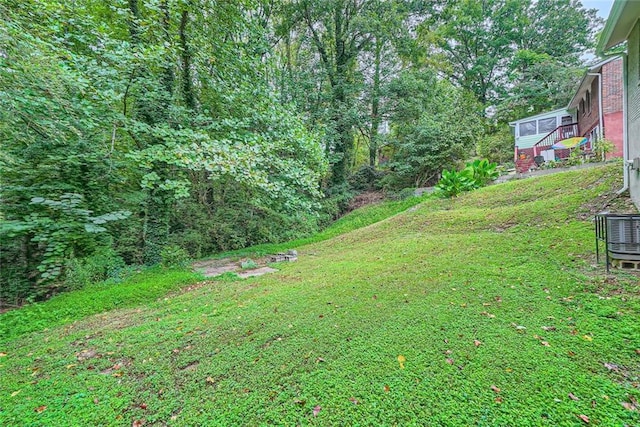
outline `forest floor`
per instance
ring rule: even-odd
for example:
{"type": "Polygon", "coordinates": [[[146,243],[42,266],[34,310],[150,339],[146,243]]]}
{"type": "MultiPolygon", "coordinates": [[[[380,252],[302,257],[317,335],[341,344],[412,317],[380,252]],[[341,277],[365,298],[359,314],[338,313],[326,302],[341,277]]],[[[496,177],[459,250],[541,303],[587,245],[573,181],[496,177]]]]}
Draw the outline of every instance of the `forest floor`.
{"type": "MultiPolygon", "coordinates": [[[[225,275],[206,281],[193,276],[175,276],[187,284],[127,307],[43,324],[19,334],[9,334],[0,344],[0,425],[225,425],[580,426],[640,426],[640,285],[638,275],[618,271],[606,276],[603,265],[595,265],[592,215],[620,203],[613,196],[621,184],[619,165],[610,165],[490,186],[450,200],[432,198],[385,220],[298,248],[298,262],[277,264],[278,272],[245,280],[225,275]]],[[[23,310],[23,322],[41,320],[49,310],[74,301],[72,294],[67,301],[44,303],[39,311],[23,310]]],[[[147,280],[131,285],[130,291],[154,286],[147,280]]],[[[166,280],[160,271],[156,283],[166,280]]]]}

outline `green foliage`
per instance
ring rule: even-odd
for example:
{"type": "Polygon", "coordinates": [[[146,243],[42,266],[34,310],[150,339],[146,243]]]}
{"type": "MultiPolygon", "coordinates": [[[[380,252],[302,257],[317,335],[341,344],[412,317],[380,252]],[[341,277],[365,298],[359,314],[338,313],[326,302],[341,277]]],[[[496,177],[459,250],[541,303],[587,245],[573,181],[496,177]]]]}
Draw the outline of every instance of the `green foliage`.
{"type": "Polygon", "coordinates": [[[82,0],[72,4],[54,0],[31,2],[10,2],[0,7],[4,19],[0,24],[0,139],[2,143],[2,216],[4,223],[2,265],[14,264],[0,273],[0,304],[50,295],[53,284],[63,286],[65,264],[75,268],[69,287],[86,281],[85,258],[114,248],[127,263],[159,263],[164,246],[178,244],[196,255],[260,242],[284,240],[301,229],[315,229],[319,220],[321,185],[328,168],[319,134],[310,131],[291,105],[284,104],[265,77],[269,63],[257,46],[269,46],[260,18],[247,15],[244,2],[195,3],[136,0],[110,5],[82,0]],[[199,221],[180,223],[185,204],[194,207],[199,221]],[[240,209],[250,206],[248,214],[230,215],[232,201],[245,196],[244,202],[232,207],[240,209]],[[65,206],[67,194],[78,195],[81,205],[65,206]],[[111,224],[127,212],[132,212],[125,224],[111,224]],[[280,218],[275,224],[258,225],[258,221],[280,218]],[[114,212],[96,217],[91,212],[114,212]]]}
{"type": "Polygon", "coordinates": [[[169,245],[164,247],[160,253],[162,266],[171,268],[175,267],[182,268],[186,268],[189,264],[191,260],[187,251],[180,247],[175,245],[169,245]]]}
{"type": "Polygon", "coordinates": [[[250,259],[245,260],[241,262],[241,268],[244,269],[254,269],[258,267],[258,264],[253,260],[249,258],[250,259]]]}
{"type": "Polygon", "coordinates": [[[485,158],[491,162],[502,164],[513,161],[514,155],[514,137],[511,130],[508,125],[505,124],[500,126],[497,130],[481,137],[477,142],[476,149],[478,156],[485,158]]]}
{"type": "Polygon", "coordinates": [[[450,170],[444,170],[442,173],[442,177],[435,187],[438,192],[444,197],[455,197],[464,192],[478,188],[477,184],[473,176],[473,170],[466,168],[460,171],[450,170]]]}
{"type": "Polygon", "coordinates": [[[381,180],[384,176],[386,172],[377,169],[368,165],[363,165],[355,173],[350,176],[349,180],[349,184],[351,188],[358,191],[377,190],[381,189],[381,180]]]}
{"type": "Polygon", "coordinates": [[[485,159],[478,159],[468,163],[464,169],[460,171],[443,171],[442,177],[436,186],[438,193],[444,197],[455,197],[464,192],[473,190],[484,186],[496,179],[499,175],[496,163],[491,163],[485,159]]]}
{"type": "Polygon", "coordinates": [[[28,244],[33,244],[38,251],[38,256],[31,255],[31,259],[38,259],[37,269],[39,273],[38,286],[27,294],[14,294],[0,295],[1,299],[22,299],[28,297],[41,297],[51,291],[64,275],[65,261],[77,256],[82,257],[97,249],[92,234],[106,232],[105,226],[108,222],[126,219],[131,213],[127,211],[118,211],[93,217],[91,211],[82,207],[83,199],[81,195],[73,193],[65,193],[57,200],[47,199],[43,197],[33,197],[30,203],[32,212],[21,220],[16,220],[3,222],[0,232],[3,241],[9,241],[24,236],[28,237],[28,244]]]}
{"type": "Polygon", "coordinates": [[[499,177],[499,173],[497,170],[497,164],[491,163],[486,159],[477,159],[472,162],[466,164],[466,169],[470,169],[472,173],[472,177],[477,186],[481,187],[485,186],[499,177]]]}
{"type": "Polygon", "coordinates": [[[431,6],[431,13],[419,27],[420,43],[432,52],[426,60],[438,69],[443,71],[452,81],[472,92],[480,102],[487,105],[509,99],[516,105],[523,101],[530,100],[535,111],[545,103],[545,97],[549,97],[553,105],[566,100],[568,86],[573,83],[581,54],[594,46],[596,32],[601,22],[593,9],[585,9],[581,4],[564,0],[487,0],[482,2],[462,0],[435,1],[431,6]]]}
{"type": "Polygon", "coordinates": [[[595,155],[595,161],[604,161],[607,159],[607,155],[611,153],[615,150],[615,144],[611,141],[605,138],[596,140],[593,148],[593,152],[595,155]]]}
{"type": "Polygon", "coordinates": [[[124,261],[113,249],[106,247],[83,259],[73,258],[68,261],[65,266],[65,276],[64,280],[65,288],[69,290],[77,290],[94,283],[104,282],[108,280],[112,283],[119,283],[130,273],[124,261]]]}
{"type": "Polygon", "coordinates": [[[410,187],[423,187],[435,183],[442,170],[455,167],[467,158],[477,139],[483,132],[481,116],[473,112],[478,110],[477,105],[470,97],[447,82],[436,79],[432,72],[427,71],[409,71],[401,74],[391,85],[394,101],[392,138],[395,138],[393,159],[390,163],[388,175],[382,180],[386,188],[395,189],[410,187]]]}

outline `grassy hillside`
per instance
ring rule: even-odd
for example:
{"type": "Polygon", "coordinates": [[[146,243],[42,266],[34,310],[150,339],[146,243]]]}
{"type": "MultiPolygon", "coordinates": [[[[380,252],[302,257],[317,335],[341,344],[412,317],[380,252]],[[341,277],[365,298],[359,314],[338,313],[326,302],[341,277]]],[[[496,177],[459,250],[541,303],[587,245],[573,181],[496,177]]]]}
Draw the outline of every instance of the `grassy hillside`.
{"type": "Polygon", "coordinates": [[[595,267],[591,213],[619,186],[618,167],[610,166],[491,186],[454,200],[430,200],[392,218],[319,243],[299,248],[300,261],[279,266],[280,273],[247,280],[224,279],[204,283],[146,304],[95,315],[70,324],[23,335],[0,344],[0,425],[289,425],[577,426],[586,424],[608,426],[639,425],[640,375],[640,288],[637,277],[619,273],[605,278],[602,266],[595,267]]]}

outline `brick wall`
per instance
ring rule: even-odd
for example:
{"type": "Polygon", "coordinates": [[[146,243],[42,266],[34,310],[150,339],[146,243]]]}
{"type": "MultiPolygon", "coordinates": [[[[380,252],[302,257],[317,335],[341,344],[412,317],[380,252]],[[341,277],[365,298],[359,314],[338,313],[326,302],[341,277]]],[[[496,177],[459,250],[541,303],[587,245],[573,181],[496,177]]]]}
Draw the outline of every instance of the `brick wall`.
{"type": "Polygon", "coordinates": [[[604,114],[608,114],[622,111],[623,99],[623,61],[621,57],[608,63],[604,64],[601,70],[602,75],[603,109],[604,114]]]}
{"type": "MultiPolygon", "coordinates": [[[[594,78],[589,89],[589,91],[591,98],[590,109],[586,102],[579,104],[579,108],[577,114],[578,127],[580,134],[584,135],[598,125],[599,121],[599,105],[598,82],[598,78],[594,78]]],[[[586,93],[582,98],[586,100],[586,93]]]]}

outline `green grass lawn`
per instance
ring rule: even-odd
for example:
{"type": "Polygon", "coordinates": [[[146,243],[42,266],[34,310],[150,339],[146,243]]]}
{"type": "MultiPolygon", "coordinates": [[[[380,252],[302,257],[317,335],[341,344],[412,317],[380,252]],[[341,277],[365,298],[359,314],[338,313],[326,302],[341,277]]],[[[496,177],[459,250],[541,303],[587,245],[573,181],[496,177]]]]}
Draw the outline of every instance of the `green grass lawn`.
{"type": "Polygon", "coordinates": [[[431,199],[399,215],[319,243],[299,247],[299,262],[279,265],[280,273],[246,280],[222,279],[205,283],[146,302],[11,337],[0,344],[0,425],[208,425],[225,425],[574,426],[589,425],[640,426],[640,387],[640,287],[637,276],[620,273],[604,276],[604,266],[594,267],[594,236],[589,211],[620,185],[616,165],[491,186],[452,200],[431,199]]]}

